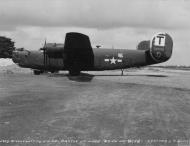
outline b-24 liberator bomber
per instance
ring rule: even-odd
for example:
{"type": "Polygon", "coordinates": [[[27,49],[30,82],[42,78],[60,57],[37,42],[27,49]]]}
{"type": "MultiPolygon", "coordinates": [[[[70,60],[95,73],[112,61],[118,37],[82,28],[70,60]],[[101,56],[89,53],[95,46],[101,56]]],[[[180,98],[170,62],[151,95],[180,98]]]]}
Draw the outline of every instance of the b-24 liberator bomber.
{"type": "Polygon", "coordinates": [[[34,69],[34,74],[40,74],[44,72],[56,72],[62,70],[68,70],[70,75],[79,75],[81,71],[97,71],[110,70],[123,69],[133,67],[138,67],[160,63],[167,61],[172,55],[173,43],[172,38],[166,33],[159,33],[153,36],[151,40],[147,41],[143,41],[138,44],[137,49],[132,50],[124,49],[112,49],[102,48],[96,47],[98,48],[92,48],[89,37],[87,35],[75,32],[71,32],[66,34],[65,41],[63,44],[51,43],[45,43],[43,47],[35,51],[31,51],[23,49],[17,49],[12,52],[12,61],[21,67],[34,69]]]}

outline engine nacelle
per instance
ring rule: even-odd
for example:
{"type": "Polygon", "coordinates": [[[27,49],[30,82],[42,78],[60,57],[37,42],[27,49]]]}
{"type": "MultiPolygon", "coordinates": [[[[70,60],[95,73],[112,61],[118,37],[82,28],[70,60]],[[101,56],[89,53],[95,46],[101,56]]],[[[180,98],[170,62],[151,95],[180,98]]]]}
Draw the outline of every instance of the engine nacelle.
{"type": "Polygon", "coordinates": [[[43,48],[40,48],[40,50],[43,50],[45,54],[49,56],[51,58],[63,58],[63,54],[64,44],[50,43],[46,43],[48,44],[45,44],[43,48]]]}
{"type": "Polygon", "coordinates": [[[172,54],[173,45],[173,41],[171,37],[166,33],[159,33],[155,35],[154,35],[151,41],[150,42],[150,48],[149,52],[151,57],[154,61],[160,63],[158,62],[163,62],[168,60],[171,56],[172,54]]]}

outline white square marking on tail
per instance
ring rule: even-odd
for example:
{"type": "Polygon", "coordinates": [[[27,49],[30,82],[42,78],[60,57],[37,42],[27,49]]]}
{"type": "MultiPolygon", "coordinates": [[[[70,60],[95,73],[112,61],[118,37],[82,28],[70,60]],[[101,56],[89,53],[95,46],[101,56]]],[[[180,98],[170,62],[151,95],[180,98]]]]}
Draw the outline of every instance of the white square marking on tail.
{"type": "Polygon", "coordinates": [[[154,46],[159,46],[164,47],[165,45],[165,35],[157,35],[156,37],[155,35],[154,46]]]}

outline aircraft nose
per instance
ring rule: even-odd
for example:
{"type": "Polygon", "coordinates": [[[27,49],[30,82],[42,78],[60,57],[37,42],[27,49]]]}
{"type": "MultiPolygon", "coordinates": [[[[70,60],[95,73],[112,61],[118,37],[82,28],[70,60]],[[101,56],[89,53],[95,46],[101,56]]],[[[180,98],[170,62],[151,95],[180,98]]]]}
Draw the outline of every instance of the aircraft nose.
{"type": "Polygon", "coordinates": [[[14,51],[12,55],[12,58],[13,62],[20,66],[23,66],[27,64],[27,58],[29,54],[29,52],[27,51],[22,50],[20,51],[14,51]]]}
{"type": "Polygon", "coordinates": [[[19,63],[21,59],[19,56],[19,53],[15,51],[14,51],[12,55],[12,59],[14,63],[19,63]]]}

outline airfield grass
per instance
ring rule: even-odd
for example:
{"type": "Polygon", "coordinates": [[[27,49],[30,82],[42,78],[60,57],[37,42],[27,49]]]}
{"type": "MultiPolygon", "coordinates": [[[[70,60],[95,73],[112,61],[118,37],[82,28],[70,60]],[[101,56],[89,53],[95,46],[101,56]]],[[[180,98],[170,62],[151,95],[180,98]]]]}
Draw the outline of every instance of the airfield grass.
{"type": "MultiPolygon", "coordinates": [[[[16,74],[0,74],[0,140],[37,140],[29,143],[0,143],[5,145],[14,146],[26,145],[29,146],[37,145],[44,146],[60,146],[64,145],[81,146],[121,146],[125,145],[134,146],[148,146],[172,146],[179,145],[176,140],[189,140],[190,134],[190,89],[186,88],[169,87],[160,85],[139,84],[134,82],[128,82],[127,77],[136,81],[136,77],[119,76],[111,77],[81,76],[83,77],[70,77],[64,74],[60,75],[44,75],[36,76],[29,74],[24,74],[18,73],[16,74]],[[68,143],[64,142],[60,143],[61,140],[70,140],[78,140],[78,141],[68,143]],[[57,140],[57,142],[50,142],[38,143],[44,140],[57,140]],[[123,142],[120,140],[140,140],[140,143],[128,141],[123,142]],[[168,140],[164,141],[149,142],[150,140],[168,140]],[[126,82],[117,82],[121,78],[126,82]],[[106,140],[113,140],[111,141],[104,141],[106,140]]],[[[154,80],[154,77],[147,77],[147,80],[154,80]]],[[[138,78],[145,78],[143,75],[138,78]]]]}

